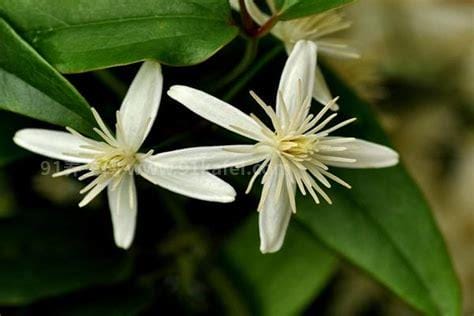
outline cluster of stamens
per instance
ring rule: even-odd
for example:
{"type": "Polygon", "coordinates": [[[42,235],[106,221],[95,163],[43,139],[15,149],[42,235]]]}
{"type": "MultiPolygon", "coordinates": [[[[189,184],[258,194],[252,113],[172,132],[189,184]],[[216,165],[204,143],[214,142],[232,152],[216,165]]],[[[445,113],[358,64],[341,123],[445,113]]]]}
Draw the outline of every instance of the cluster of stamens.
{"type": "MultiPolygon", "coordinates": [[[[256,171],[250,181],[246,193],[250,192],[257,177],[264,173],[262,180],[263,188],[258,209],[260,211],[269,193],[270,185],[265,185],[270,179],[274,179],[277,192],[281,192],[284,188],[288,195],[292,211],[296,213],[295,190],[296,186],[304,196],[309,192],[317,204],[320,196],[331,205],[331,200],[318,183],[327,188],[331,188],[328,178],[346,187],[350,188],[349,184],[328,171],[328,166],[324,163],[333,161],[351,163],[355,162],[355,159],[341,157],[336,154],[347,149],[343,144],[353,142],[354,138],[326,138],[330,133],[354,121],[354,118],[346,120],[329,128],[325,128],[329,122],[336,117],[338,113],[333,113],[321,121],[324,115],[337,101],[338,97],[328,103],[318,114],[314,115],[308,113],[311,103],[311,97],[300,98],[301,82],[299,82],[297,99],[300,105],[295,113],[290,114],[281,93],[279,95],[281,106],[281,115],[277,115],[274,109],[267,104],[251,91],[252,96],[270,118],[273,126],[273,130],[269,128],[253,114],[250,115],[261,129],[261,135],[254,135],[261,140],[253,147],[254,151],[264,152],[268,154],[256,171]],[[273,178],[278,175],[277,180],[273,178]]],[[[248,134],[253,132],[244,130],[248,134]]]]}
{"type": "Polygon", "coordinates": [[[152,150],[145,154],[140,154],[126,144],[123,139],[123,128],[121,122],[120,114],[117,110],[116,136],[114,137],[101,118],[95,109],[91,109],[99,127],[93,130],[101,137],[102,141],[96,141],[83,136],[72,128],[67,127],[68,131],[85,142],[85,144],[79,147],[84,151],[66,154],[82,158],[87,158],[91,160],[90,162],[53,174],[53,177],[63,176],[73,174],[80,172],[87,171],[78,178],[81,181],[93,177],[97,177],[92,181],[79,192],[82,194],[88,193],[79,204],[80,207],[85,206],[108,185],[112,184],[112,191],[116,188],[126,173],[133,173],[137,164],[153,154],[152,150]]]}
{"type": "Polygon", "coordinates": [[[345,20],[343,15],[340,12],[332,11],[301,18],[288,21],[282,21],[281,27],[279,28],[280,34],[284,42],[294,44],[300,40],[307,40],[317,42],[319,50],[332,54],[339,55],[350,58],[358,58],[359,54],[352,50],[348,45],[338,41],[326,39],[322,38],[333,34],[351,27],[351,23],[345,20]]]}

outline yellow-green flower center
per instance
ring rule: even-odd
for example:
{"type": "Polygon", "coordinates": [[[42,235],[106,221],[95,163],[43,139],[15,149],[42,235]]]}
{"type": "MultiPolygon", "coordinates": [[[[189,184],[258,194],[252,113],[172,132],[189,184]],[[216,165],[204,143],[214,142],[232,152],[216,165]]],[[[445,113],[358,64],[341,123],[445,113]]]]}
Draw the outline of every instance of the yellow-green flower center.
{"type": "Polygon", "coordinates": [[[107,152],[95,158],[95,159],[91,164],[91,170],[101,174],[105,173],[109,174],[113,176],[118,175],[124,172],[128,172],[132,170],[137,161],[136,153],[126,151],[119,149],[115,149],[107,152]]]}
{"type": "Polygon", "coordinates": [[[305,161],[310,160],[312,155],[316,152],[316,145],[318,141],[317,137],[312,136],[302,135],[296,135],[292,136],[288,136],[278,139],[277,140],[277,145],[276,147],[278,151],[288,157],[297,161],[305,161]]]}

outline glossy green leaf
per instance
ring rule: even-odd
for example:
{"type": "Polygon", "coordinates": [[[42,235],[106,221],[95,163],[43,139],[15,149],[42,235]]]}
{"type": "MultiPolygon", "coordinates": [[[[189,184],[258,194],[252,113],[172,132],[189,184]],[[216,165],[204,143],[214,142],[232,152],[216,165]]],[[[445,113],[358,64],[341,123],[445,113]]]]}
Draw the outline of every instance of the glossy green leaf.
{"type": "Polygon", "coordinates": [[[67,80],[63,77],[51,66],[14,31],[4,20],[0,18],[0,108],[51,123],[63,126],[69,126],[83,132],[87,132],[91,129],[92,117],[88,104],[67,80]]]}
{"type": "Polygon", "coordinates": [[[0,221],[0,305],[20,305],[27,304],[39,299],[57,295],[99,284],[114,283],[128,277],[131,271],[131,259],[121,251],[116,249],[112,240],[106,240],[98,237],[97,231],[103,231],[103,227],[99,225],[94,225],[92,216],[83,210],[76,212],[71,210],[63,211],[52,211],[31,210],[12,218],[0,221]]]}
{"type": "Polygon", "coordinates": [[[354,0],[284,0],[281,9],[281,13],[279,17],[282,20],[289,20],[303,17],[319,13],[340,7],[353,1],[354,0]]]}
{"type": "Polygon", "coordinates": [[[0,13],[7,18],[22,35],[52,64],[62,72],[78,72],[136,62],[148,58],[155,58],[164,64],[181,65],[196,64],[208,58],[237,35],[238,29],[232,24],[229,3],[223,0],[93,0],[1,0],[0,5],[0,13]]]}
{"type": "Polygon", "coordinates": [[[250,303],[250,308],[254,315],[295,315],[299,313],[314,299],[333,273],[336,266],[336,259],[301,225],[294,221],[290,227],[282,250],[274,254],[262,254],[257,247],[259,243],[257,214],[252,214],[250,219],[238,229],[226,245],[224,255],[237,285],[246,296],[250,303]]]}
{"type": "MultiPolygon", "coordinates": [[[[449,315],[456,316],[461,314],[461,302],[459,285],[443,240],[428,206],[421,193],[402,165],[390,168],[374,170],[364,170],[332,169],[339,176],[353,186],[351,190],[335,186],[328,192],[333,200],[333,205],[322,204],[317,206],[310,198],[299,199],[297,219],[326,244],[353,263],[366,271],[406,301],[427,315],[449,315]]],[[[386,144],[387,140],[368,106],[354,95],[342,82],[331,76],[331,86],[334,94],[340,96],[341,111],[345,115],[359,119],[351,128],[345,128],[350,134],[368,140],[386,144]]]]}

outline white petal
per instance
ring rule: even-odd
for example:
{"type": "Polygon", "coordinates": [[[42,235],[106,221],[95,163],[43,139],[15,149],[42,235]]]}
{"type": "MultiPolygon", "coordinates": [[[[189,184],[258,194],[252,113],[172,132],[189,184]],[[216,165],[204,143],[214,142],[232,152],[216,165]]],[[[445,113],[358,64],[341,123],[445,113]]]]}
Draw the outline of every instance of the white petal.
{"type": "MultiPolygon", "coordinates": [[[[327,165],[348,168],[381,168],[393,166],[397,164],[399,160],[399,156],[397,152],[392,149],[385,146],[359,139],[355,139],[354,141],[342,144],[340,146],[348,148],[346,150],[339,152],[338,151],[337,156],[345,158],[356,159],[356,162],[341,162],[331,161],[326,163],[327,165]]],[[[328,137],[325,139],[331,139],[336,137],[328,137]]]]}
{"type": "MultiPolygon", "coordinates": [[[[81,146],[90,145],[88,142],[80,138],[69,133],[59,131],[40,129],[23,129],[16,133],[13,139],[16,144],[35,153],[52,158],[77,163],[87,163],[91,161],[91,158],[80,157],[79,155],[85,153],[89,153],[92,151],[81,148],[81,146]]],[[[90,140],[92,144],[96,141],[90,140]]]]}
{"type": "Polygon", "coordinates": [[[268,195],[260,211],[259,216],[260,249],[262,253],[270,253],[278,251],[282,246],[286,233],[290,218],[292,213],[287,190],[285,184],[278,193],[276,187],[278,172],[283,172],[283,169],[275,172],[265,185],[269,185],[270,186],[268,195]]]}
{"type": "Polygon", "coordinates": [[[137,212],[137,204],[136,189],[134,181],[134,175],[132,174],[126,173],[121,180],[120,184],[116,187],[112,184],[108,186],[108,197],[112,220],[115,242],[118,247],[125,249],[129,248],[134,238],[137,212]]]}
{"type": "Polygon", "coordinates": [[[257,5],[256,5],[254,0],[245,0],[245,4],[248,12],[249,14],[256,23],[260,25],[263,25],[270,17],[261,11],[257,5]]]}
{"type": "Polygon", "coordinates": [[[148,161],[158,167],[164,168],[184,170],[202,170],[221,169],[231,167],[242,167],[254,164],[263,160],[267,154],[263,153],[255,152],[255,147],[252,145],[230,145],[226,146],[214,146],[187,148],[158,154],[150,157],[148,161]]]}
{"type": "Polygon", "coordinates": [[[227,203],[234,201],[236,193],[232,187],[221,179],[206,171],[190,171],[176,170],[164,168],[158,168],[145,161],[137,168],[137,172],[146,179],[153,183],[176,193],[201,200],[216,202],[227,203]]]}
{"type": "Polygon", "coordinates": [[[241,11],[240,10],[239,0],[229,0],[229,5],[230,3],[231,8],[237,11],[241,11]]]}
{"type": "Polygon", "coordinates": [[[296,44],[289,56],[282,73],[279,85],[279,91],[282,95],[284,101],[284,105],[279,97],[277,97],[277,113],[280,118],[284,118],[282,106],[286,105],[288,114],[291,116],[297,112],[302,104],[304,99],[309,96],[311,98],[313,94],[314,83],[317,53],[317,47],[313,42],[301,40],[296,43],[296,44]]]}
{"type": "Polygon", "coordinates": [[[122,139],[135,150],[138,150],[148,134],[156,117],[160,102],[162,91],[163,78],[160,64],[153,61],[145,61],[142,65],[134,79],[127,93],[120,109],[120,115],[123,132],[122,139]]]}
{"type": "MultiPolygon", "coordinates": [[[[313,98],[317,101],[323,105],[325,105],[332,101],[333,99],[332,95],[328,87],[324,77],[319,66],[316,66],[315,75],[314,87],[313,92],[313,98]]],[[[340,108],[337,104],[333,104],[335,105],[331,106],[331,110],[336,111],[340,108]]]]}
{"type": "Polygon", "coordinates": [[[202,91],[185,86],[175,85],[168,90],[168,95],[185,106],[192,111],[206,119],[229,130],[244,136],[258,141],[262,139],[260,128],[256,122],[246,114],[231,105],[212,96],[202,91]]]}

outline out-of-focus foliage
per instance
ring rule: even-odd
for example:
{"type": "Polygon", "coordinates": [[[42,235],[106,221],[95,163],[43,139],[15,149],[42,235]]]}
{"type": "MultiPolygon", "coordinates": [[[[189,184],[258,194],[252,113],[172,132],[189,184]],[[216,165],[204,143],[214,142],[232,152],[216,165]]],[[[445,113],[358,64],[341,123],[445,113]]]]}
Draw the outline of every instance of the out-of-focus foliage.
{"type": "Polygon", "coordinates": [[[127,278],[131,271],[131,258],[117,250],[107,248],[107,240],[100,240],[92,233],[100,227],[93,227],[90,213],[67,210],[48,211],[44,210],[28,210],[17,216],[3,221],[0,225],[0,287],[0,305],[21,305],[30,303],[42,298],[70,292],[79,289],[91,286],[116,282],[127,278]]]}
{"type": "MultiPolygon", "coordinates": [[[[336,261],[329,251],[312,236],[302,224],[296,223],[290,226],[284,249],[274,255],[268,256],[262,256],[255,244],[255,240],[258,239],[258,227],[257,218],[253,217],[238,229],[224,249],[225,260],[230,267],[230,271],[234,274],[233,280],[250,299],[252,314],[265,315],[292,315],[300,313],[320,291],[335,271],[336,261]]],[[[309,207],[300,211],[311,211],[309,207]]]]}

